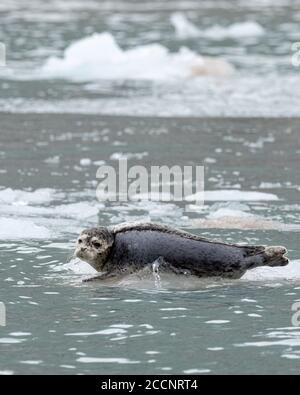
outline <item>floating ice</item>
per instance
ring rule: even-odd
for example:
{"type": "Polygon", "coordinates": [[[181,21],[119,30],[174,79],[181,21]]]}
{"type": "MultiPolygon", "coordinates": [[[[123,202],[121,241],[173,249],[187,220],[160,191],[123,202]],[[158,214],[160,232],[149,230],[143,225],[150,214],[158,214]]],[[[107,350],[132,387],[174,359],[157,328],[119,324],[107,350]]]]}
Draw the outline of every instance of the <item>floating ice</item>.
{"type": "Polygon", "coordinates": [[[74,203],[57,206],[56,207],[52,209],[48,209],[48,214],[52,214],[51,213],[60,215],[60,216],[69,218],[86,219],[92,217],[97,216],[99,209],[105,207],[101,204],[94,205],[84,202],[77,202],[79,203],[74,203]]]}
{"type": "Polygon", "coordinates": [[[184,14],[180,12],[176,12],[171,15],[170,20],[175,30],[176,36],[181,39],[185,39],[189,38],[198,37],[202,35],[202,31],[195,26],[192,22],[190,22],[184,14]]]}
{"type": "Polygon", "coordinates": [[[129,153],[115,152],[117,153],[113,153],[110,157],[111,160],[122,160],[127,159],[125,160],[136,159],[141,160],[145,157],[149,155],[148,152],[134,153],[129,153]]]}
{"type": "Polygon", "coordinates": [[[0,338],[0,344],[18,344],[23,342],[26,340],[22,339],[6,338],[0,338]]]}
{"type": "Polygon", "coordinates": [[[55,195],[55,190],[49,188],[39,189],[31,192],[19,190],[14,190],[10,188],[0,190],[0,203],[5,203],[10,204],[21,205],[36,204],[47,203],[54,199],[55,195]]]}
{"type": "Polygon", "coordinates": [[[25,361],[20,361],[21,364],[34,365],[39,365],[43,363],[43,361],[41,360],[23,360],[25,361]]]}
{"type": "Polygon", "coordinates": [[[23,217],[33,217],[31,216],[42,218],[40,217],[55,219],[62,218],[79,219],[86,219],[97,216],[99,210],[105,206],[99,203],[93,204],[86,202],[77,202],[79,203],[74,203],[58,205],[54,207],[41,207],[16,204],[18,205],[0,205],[0,214],[18,216],[18,218],[23,217]]]}
{"type": "Polygon", "coordinates": [[[122,334],[127,333],[127,331],[123,329],[119,328],[108,328],[110,329],[99,330],[101,331],[90,332],[86,332],[68,333],[64,335],[66,336],[88,336],[101,335],[105,335],[122,334]]]}
{"type": "Polygon", "coordinates": [[[210,213],[207,218],[210,219],[219,219],[228,217],[235,218],[256,218],[256,216],[248,212],[242,211],[237,209],[227,208],[220,208],[215,211],[210,213]]]}
{"type": "Polygon", "coordinates": [[[263,27],[256,22],[250,21],[239,23],[235,23],[227,27],[223,27],[218,25],[216,25],[208,29],[203,32],[205,36],[213,39],[220,40],[228,38],[239,39],[249,37],[256,37],[264,35],[265,32],[263,27]]]}
{"type": "Polygon", "coordinates": [[[136,361],[130,360],[126,358],[104,358],[86,357],[81,357],[77,359],[77,362],[86,363],[104,363],[123,364],[136,364],[140,363],[140,361],[136,361]]]}
{"type": "Polygon", "coordinates": [[[51,232],[45,227],[36,225],[32,220],[24,220],[8,218],[0,218],[0,239],[3,240],[29,239],[47,239],[51,237],[51,232]]]}
{"type": "Polygon", "coordinates": [[[91,267],[88,263],[81,261],[80,260],[76,258],[77,259],[73,259],[69,262],[62,265],[57,266],[54,270],[57,271],[61,271],[66,270],[72,272],[76,274],[85,275],[94,275],[97,273],[96,270],[91,267]]]}
{"type": "Polygon", "coordinates": [[[80,160],[80,165],[83,166],[90,166],[92,164],[92,160],[88,158],[84,158],[80,160]]]}
{"type": "Polygon", "coordinates": [[[246,281],[267,281],[265,280],[273,281],[300,281],[300,260],[295,260],[290,262],[289,266],[269,268],[271,267],[263,267],[255,269],[249,271],[244,275],[242,279],[246,281]]]}
{"type": "Polygon", "coordinates": [[[60,157],[58,156],[52,156],[54,157],[50,157],[44,160],[44,162],[50,165],[58,165],[60,162],[60,157]]]}
{"type": "Polygon", "coordinates": [[[176,35],[179,39],[183,39],[199,37],[206,37],[217,40],[220,40],[228,38],[239,39],[243,38],[252,37],[262,36],[265,32],[264,28],[258,23],[253,21],[249,21],[237,23],[225,27],[218,25],[213,26],[207,29],[201,30],[190,21],[188,19],[183,13],[177,12],[172,14],[170,19],[173,26],[175,30],[176,35]]]}
{"type": "Polygon", "coordinates": [[[205,201],[211,202],[216,201],[247,201],[251,202],[256,201],[277,201],[280,199],[275,194],[258,192],[253,191],[227,190],[219,190],[215,191],[205,191],[205,201]]]}
{"type": "Polygon", "coordinates": [[[203,57],[187,48],[183,47],[177,52],[172,53],[165,47],[160,44],[149,44],[126,50],[120,48],[115,39],[110,33],[105,32],[100,34],[95,34],[75,42],[68,47],[65,51],[62,58],[53,57],[49,58],[42,68],[42,76],[46,78],[63,78],[78,81],[90,81],[106,79],[111,80],[175,80],[179,78],[188,78],[197,75],[230,75],[233,71],[233,67],[226,61],[222,59],[207,58],[203,57]]]}

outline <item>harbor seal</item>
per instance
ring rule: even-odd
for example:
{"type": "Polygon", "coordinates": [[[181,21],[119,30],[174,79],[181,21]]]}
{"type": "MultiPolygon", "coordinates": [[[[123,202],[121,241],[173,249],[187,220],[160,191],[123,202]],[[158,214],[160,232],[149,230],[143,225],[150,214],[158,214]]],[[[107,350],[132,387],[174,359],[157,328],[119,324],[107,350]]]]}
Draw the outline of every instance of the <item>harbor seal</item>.
{"type": "Polygon", "coordinates": [[[266,266],[272,267],[288,265],[289,261],[286,255],[288,250],[284,247],[246,246],[230,244],[214,241],[166,226],[150,223],[126,223],[116,226],[92,228],[83,231],[77,241],[75,255],[82,260],[88,262],[96,271],[103,273],[97,277],[102,279],[136,272],[150,265],[154,271],[164,271],[187,275],[193,275],[199,277],[219,277],[235,279],[239,279],[249,270],[257,267],[266,266]]]}

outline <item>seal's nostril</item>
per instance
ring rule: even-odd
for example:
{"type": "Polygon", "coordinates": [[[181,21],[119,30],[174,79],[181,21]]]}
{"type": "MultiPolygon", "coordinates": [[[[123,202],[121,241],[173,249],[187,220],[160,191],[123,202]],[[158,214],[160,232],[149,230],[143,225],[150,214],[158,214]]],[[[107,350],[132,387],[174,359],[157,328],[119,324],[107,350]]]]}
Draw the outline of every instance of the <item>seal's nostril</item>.
{"type": "Polygon", "coordinates": [[[81,252],[85,252],[87,249],[87,247],[81,247],[80,251],[81,249],[81,252]]]}

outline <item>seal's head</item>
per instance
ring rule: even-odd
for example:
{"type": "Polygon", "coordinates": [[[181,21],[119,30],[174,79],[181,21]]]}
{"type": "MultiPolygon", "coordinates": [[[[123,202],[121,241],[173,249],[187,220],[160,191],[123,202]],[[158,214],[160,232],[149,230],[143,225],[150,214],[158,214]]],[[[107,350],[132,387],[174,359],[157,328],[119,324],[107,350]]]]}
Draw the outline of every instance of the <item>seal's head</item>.
{"type": "Polygon", "coordinates": [[[108,229],[103,227],[102,227],[85,230],[82,232],[77,241],[75,255],[82,260],[88,263],[95,269],[99,272],[102,271],[110,253],[114,242],[114,237],[112,233],[108,229]]]}

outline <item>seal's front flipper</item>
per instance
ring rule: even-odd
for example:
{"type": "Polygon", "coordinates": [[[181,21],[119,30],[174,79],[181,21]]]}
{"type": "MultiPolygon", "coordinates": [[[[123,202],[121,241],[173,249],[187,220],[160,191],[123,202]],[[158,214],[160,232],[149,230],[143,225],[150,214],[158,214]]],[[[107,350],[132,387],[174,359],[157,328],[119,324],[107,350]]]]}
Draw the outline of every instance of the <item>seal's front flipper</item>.
{"type": "Polygon", "coordinates": [[[95,276],[82,280],[83,283],[91,282],[100,280],[104,281],[102,280],[110,279],[116,276],[114,273],[102,273],[100,274],[95,276]]]}
{"type": "Polygon", "coordinates": [[[162,270],[168,266],[168,264],[164,258],[164,257],[161,256],[153,262],[151,264],[153,273],[155,273],[157,274],[162,270]]]}
{"type": "Polygon", "coordinates": [[[183,268],[176,267],[170,263],[166,261],[164,257],[160,256],[159,258],[155,260],[152,264],[152,267],[153,273],[159,274],[157,273],[162,272],[169,272],[174,273],[178,275],[190,275],[191,273],[190,271],[183,268]]]}

